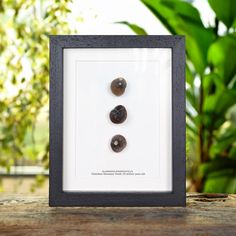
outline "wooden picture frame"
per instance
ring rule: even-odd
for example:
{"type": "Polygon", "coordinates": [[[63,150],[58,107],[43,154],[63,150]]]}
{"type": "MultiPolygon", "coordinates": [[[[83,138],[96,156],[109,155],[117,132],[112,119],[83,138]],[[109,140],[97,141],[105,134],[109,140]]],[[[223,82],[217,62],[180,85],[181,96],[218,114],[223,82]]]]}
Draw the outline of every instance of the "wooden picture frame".
{"type": "MultiPolygon", "coordinates": [[[[49,205],[52,206],[185,206],[186,202],[185,173],[185,70],[185,40],[183,36],[82,36],[52,35],[50,38],[50,170],[49,205]],[[116,49],[108,58],[105,63],[109,63],[109,58],[122,55],[129,55],[130,51],[124,49],[138,49],[138,55],[144,55],[142,48],[156,57],[156,54],[151,51],[151,49],[169,49],[171,57],[170,61],[171,87],[171,125],[171,137],[169,137],[171,145],[171,150],[165,150],[171,153],[171,172],[171,191],[166,191],[160,190],[155,191],[151,188],[147,190],[141,186],[144,190],[140,191],[135,189],[122,191],[115,189],[115,183],[111,192],[107,186],[106,191],[100,190],[95,190],[91,187],[86,190],[86,186],[77,191],[65,191],[63,185],[66,163],[69,157],[64,155],[66,147],[66,140],[75,138],[73,137],[63,137],[67,132],[66,126],[68,119],[64,112],[65,108],[65,101],[69,95],[67,91],[64,95],[66,84],[70,79],[65,80],[65,64],[71,64],[64,61],[65,53],[68,48],[73,55],[73,50],[77,50],[76,58],[83,54],[82,48],[92,52],[92,56],[96,54],[98,58],[110,51],[104,49],[116,49]],[[104,53],[98,52],[94,49],[104,50],[104,53]]],[[[156,65],[154,63],[150,58],[150,66],[156,65]]],[[[150,71],[147,66],[145,73],[149,73],[150,71]]],[[[136,184],[141,177],[137,177],[137,181],[132,182],[136,184]]],[[[145,65],[145,58],[140,58],[145,65]]],[[[121,62],[121,66],[125,66],[125,62],[121,62]]],[[[85,53],[85,58],[90,53],[85,53]]],[[[80,63],[78,69],[82,68],[80,63]]],[[[162,58],[157,59],[161,62],[162,58]]],[[[82,83],[86,83],[85,79],[82,83]]],[[[93,65],[91,64],[91,71],[93,65]]],[[[78,135],[84,135],[83,133],[78,135]]]]}

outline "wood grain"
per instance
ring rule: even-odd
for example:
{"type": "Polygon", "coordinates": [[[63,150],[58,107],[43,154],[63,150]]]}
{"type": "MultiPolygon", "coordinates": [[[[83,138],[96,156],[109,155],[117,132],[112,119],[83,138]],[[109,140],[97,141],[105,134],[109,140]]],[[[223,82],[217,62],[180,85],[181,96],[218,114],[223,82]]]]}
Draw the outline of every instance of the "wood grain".
{"type": "Polygon", "coordinates": [[[188,194],[187,199],[187,207],[112,207],[82,207],[52,208],[48,207],[48,197],[44,195],[38,196],[10,195],[0,194],[0,235],[21,235],[25,236],[32,235],[92,235],[117,235],[121,236],[126,235],[219,235],[236,235],[236,195],[200,194],[188,194]]]}

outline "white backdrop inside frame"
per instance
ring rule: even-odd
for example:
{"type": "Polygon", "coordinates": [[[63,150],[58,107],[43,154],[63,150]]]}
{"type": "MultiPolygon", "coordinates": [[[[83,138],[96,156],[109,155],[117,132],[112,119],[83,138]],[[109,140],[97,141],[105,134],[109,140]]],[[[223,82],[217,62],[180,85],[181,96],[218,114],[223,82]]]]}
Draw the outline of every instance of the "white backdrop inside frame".
{"type": "Polygon", "coordinates": [[[64,79],[63,152],[63,191],[85,191],[155,191],[159,192],[172,190],[172,149],[171,116],[172,112],[171,101],[171,78],[172,74],[171,67],[171,49],[167,48],[112,49],[64,49],[64,79]],[[113,124],[108,117],[110,112],[116,105],[122,105],[126,107],[128,115],[126,121],[121,124],[113,124]],[[128,83],[125,93],[121,96],[114,96],[110,90],[110,84],[116,77],[124,77],[128,83]],[[120,153],[113,152],[110,146],[111,138],[117,134],[122,134],[128,142],[126,148],[120,153]]]}

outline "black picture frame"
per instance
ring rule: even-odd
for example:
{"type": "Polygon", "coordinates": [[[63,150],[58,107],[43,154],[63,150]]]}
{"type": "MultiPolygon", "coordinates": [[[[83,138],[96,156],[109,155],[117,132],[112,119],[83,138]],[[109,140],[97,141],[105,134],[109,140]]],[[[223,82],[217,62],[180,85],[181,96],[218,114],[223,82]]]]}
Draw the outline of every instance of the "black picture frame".
{"type": "Polygon", "coordinates": [[[93,36],[61,35],[52,35],[50,38],[50,156],[49,201],[50,206],[186,206],[186,198],[185,175],[186,171],[185,150],[185,128],[186,124],[185,119],[185,40],[184,36],[156,36],[152,35],[146,36],[93,36]],[[171,48],[172,52],[172,176],[173,180],[172,182],[173,190],[170,192],[75,192],[64,192],[62,184],[63,182],[63,48],[171,48]]]}

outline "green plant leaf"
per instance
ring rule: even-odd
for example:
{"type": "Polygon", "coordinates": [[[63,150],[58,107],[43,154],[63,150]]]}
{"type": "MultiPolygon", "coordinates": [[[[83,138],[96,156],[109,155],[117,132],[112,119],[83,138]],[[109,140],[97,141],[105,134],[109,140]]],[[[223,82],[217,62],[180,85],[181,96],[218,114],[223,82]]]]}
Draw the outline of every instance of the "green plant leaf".
{"type": "Polygon", "coordinates": [[[203,107],[203,111],[206,113],[212,113],[219,116],[220,118],[220,114],[222,117],[228,109],[233,105],[235,104],[236,98],[236,91],[232,89],[226,89],[211,95],[207,96],[204,101],[203,107]]]}
{"type": "Polygon", "coordinates": [[[224,158],[218,157],[209,162],[201,164],[199,167],[199,173],[201,176],[205,176],[210,174],[211,173],[227,169],[231,169],[233,168],[236,172],[236,160],[228,158],[224,158]]]}
{"type": "Polygon", "coordinates": [[[221,21],[229,28],[231,27],[236,17],[236,1],[234,0],[208,0],[209,3],[211,7],[214,11],[218,19],[221,21]]]}
{"type": "Polygon", "coordinates": [[[191,88],[189,89],[187,89],[186,92],[186,96],[187,100],[192,107],[193,107],[195,111],[196,111],[200,110],[198,108],[198,103],[196,98],[193,93],[191,88]]]}
{"type": "Polygon", "coordinates": [[[225,83],[226,84],[228,84],[233,78],[236,73],[236,34],[233,34],[218,38],[211,46],[210,46],[207,57],[210,64],[214,66],[214,69],[215,73],[219,74],[219,75],[225,83]]]}
{"type": "Polygon", "coordinates": [[[162,1],[158,0],[157,1],[147,0],[141,0],[144,4],[163,24],[169,31],[169,32],[173,34],[177,34],[177,32],[175,28],[172,24],[170,24],[169,20],[174,18],[174,14],[172,10],[162,4],[162,1]]]}
{"type": "Polygon", "coordinates": [[[217,173],[216,173],[218,176],[207,177],[205,182],[203,192],[214,193],[236,193],[235,176],[235,170],[231,169],[230,171],[228,170],[224,170],[217,173]]]}
{"type": "Polygon", "coordinates": [[[200,15],[197,9],[187,2],[183,1],[169,0],[170,1],[162,0],[160,2],[167,7],[171,9],[176,13],[183,19],[189,22],[199,25],[203,26],[200,16],[200,15]]]}
{"type": "Polygon", "coordinates": [[[221,79],[220,78],[218,74],[214,73],[210,73],[208,74],[203,76],[202,84],[203,86],[204,91],[204,95],[207,96],[211,94],[214,94],[215,92],[219,92],[224,90],[225,89],[225,85],[221,79]]]}
{"type": "Polygon", "coordinates": [[[226,192],[229,193],[236,193],[236,179],[234,175],[232,178],[231,177],[227,185],[226,192]]]}
{"type": "Polygon", "coordinates": [[[218,137],[216,137],[216,142],[211,146],[210,151],[210,156],[212,157],[219,156],[223,156],[225,151],[226,150],[230,148],[235,141],[236,143],[236,138],[235,140],[236,134],[236,128],[232,126],[231,126],[226,129],[225,128],[223,134],[219,134],[221,135],[218,137]]]}
{"type": "Polygon", "coordinates": [[[206,192],[212,192],[227,193],[227,192],[231,193],[235,193],[236,191],[235,186],[236,164],[236,160],[234,160],[227,158],[217,158],[213,160],[200,166],[200,174],[206,178],[203,191],[206,192]]]}
{"type": "Polygon", "coordinates": [[[234,90],[226,90],[218,97],[217,102],[215,109],[215,113],[218,114],[225,114],[225,113],[231,106],[235,104],[236,98],[236,91],[234,90]]]}
{"type": "Polygon", "coordinates": [[[146,31],[141,27],[135,24],[130,23],[126,21],[123,21],[119,22],[115,22],[117,23],[126,25],[130,28],[138,35],[147,35],[146,31]]]}
{"type": "Polygon", "coordinates": [[[194,135],[198,135],[198,132],[196,128],[191,125],[190,125],[187,121],[186,126],[188,130],[189,131],[193,133],[194,135]]]}
{"type": "Polygon", "coordinates": [[[192,88],[194,81],[194,76],[193,71],[192,73],[188,65],[186,65],[186,81],[192,88]]]}
{"type": "Polygon", "coordinates": [[[180,1],[171,1],[155,0],[157,1],[149,0],[141,0],[153,13],[164,25],[172,34],[181,34],[186,35],[186,42],[187,56],[192,62],[197,72],[202,75],[207,65],[207,61],[206,59],[208,48],[215,38],[215,35],[212,29],[208,29],[204,28],[200,18],[199,13],[192,5],[186,2],[180,1]]]}
{"type": "Polygon", "coordinates": [[[233,159],[236,159],[236,146],[233,146],[230,151],[229,153],[229,157],[233,159]]]}

